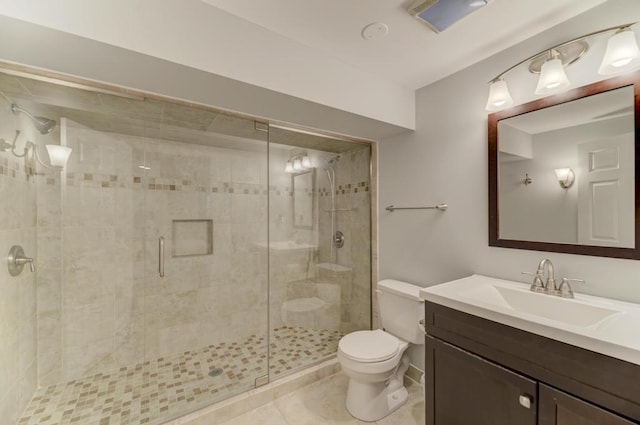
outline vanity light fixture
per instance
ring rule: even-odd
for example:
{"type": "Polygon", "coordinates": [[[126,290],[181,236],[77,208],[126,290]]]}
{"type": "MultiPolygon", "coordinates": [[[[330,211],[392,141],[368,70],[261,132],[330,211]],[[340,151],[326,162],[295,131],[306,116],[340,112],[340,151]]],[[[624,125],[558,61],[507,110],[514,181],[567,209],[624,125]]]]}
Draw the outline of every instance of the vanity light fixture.
{"type": "Polygon", "coordinates": [[[285,173],[293,173],[293,165],[291,161],[287,161],[285,168],[285,173]]]}
{"type": "Polygon", "coordinates": [[[560,185],[562,188],[566,189],[570,188],[573,184],[575,180],[575,175],[574,171],[570,168],[560,168],[555,170],[555,172],[560,185]]]}
{"type": "Polygon", "coordinates": [[[638,46],[635,33],[630,27],[636,23],[629,23],[609,28],[584,35],[544,50],[521,61],[504,71],[489,82],[490,87],[486,110],[490,112],[495,112],[506,108],[512,105],[513,101],[506,82],[504,78],[507,73],[525,63],[529,63],[529,72],[536,74],[540,74],[535,91],[536,95],[546,95],[563,91],[571,85],[563,69],[577,61],[585,55],[589,48],[588,38],[614,31],[616,32],[609,38],[604,56],[598,71],[602,75],[620,73],[636,69],[640,64],[640,50],[638,46]]]}
{"type": "Polygon", "coordinates": [[[538,95],[545,95],[563,91],[569,87],[570,83],[564,71],[564,66],[556,51],[549,51],[549,59],[542,64],[540,74],[535,92],[538,95]]]}
{"type": "Polygon", "coordinates": [[[13,155],[19,158],[24,157],[26,171],[28,176],[32,176],[36,175],[36,161],[45,168],[54,170],[59,172],[63,170],[67,163],[72,150],[71,148],[59,145],[45,145],[49,156],[49,164],[45,163],[40,156],[37,145],[30,141],[26,141],[22,154],[16,153],[16,146],[17,140],[20,134],[20,130],[16,130],[16,134],[12,143],[0,139],[0,151],[4,152],[10,150],[13,155]]]}
{"type": "Polygon", "coordinates": [[[611,37],[607,40],[607,48],[598,72],[603,75],[613,74],[618,72],[620,68],[627,68],[635,66],[632,62],[636,63],[640,61],[640,50],[637,43],[634,32],[627,26],[620,29],[611,37]]]}
{"type": "Polygon", "coordinates": [[[306,171],[313,168],[310,159],[306,153],[300,153],[291,156],[287,162],[285,168],[285,173],[298,173],[306,171]]]}
{"type": "Polygon", "coordinates": [[[513,105],[513,100],[508,89],[507,83],[500,77],[499,79],[491,83],[490,88],[490,92],[486,107],[487,111],[497,111],[509,107],[513,105]]]}

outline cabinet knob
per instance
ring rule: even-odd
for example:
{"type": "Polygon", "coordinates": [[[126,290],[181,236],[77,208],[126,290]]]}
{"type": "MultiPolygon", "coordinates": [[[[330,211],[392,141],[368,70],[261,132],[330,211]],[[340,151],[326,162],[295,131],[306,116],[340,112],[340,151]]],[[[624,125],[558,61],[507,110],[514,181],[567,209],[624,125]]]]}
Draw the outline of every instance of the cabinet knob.
{"type": "Polygon", "coordinates": [[[530,410],[532,402],[532,397],[528,395],[524,394],[521,394],[519,397],[519,404],[524,407],[530,410]]]}

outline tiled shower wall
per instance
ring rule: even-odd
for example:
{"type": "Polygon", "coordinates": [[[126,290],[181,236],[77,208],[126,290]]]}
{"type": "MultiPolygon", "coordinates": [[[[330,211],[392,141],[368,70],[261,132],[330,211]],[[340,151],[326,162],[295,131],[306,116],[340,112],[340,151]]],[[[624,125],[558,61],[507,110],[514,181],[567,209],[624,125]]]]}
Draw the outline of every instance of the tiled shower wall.
{"type": "MultiPolygon", "coordinates": [[[[340,159],[335,166],[336,182],[335,186],[336,194],[335,230],[341,231],[345,237],[344,247],[337,249],[337,263],[340,267],[327,266],[320,269],[321,274],[320,278],[325,281],[337,281],[341,283],[340,330],[344,333],[370,328],[371,316],[371,235],[370,148],[367,146],[340,154],[340,159]]],[[[320,235],[329,235],[331,231],[331,199],[328,179],[324,176],[320,180],[319,186],[321,191],[319,221],[320,235]]],[[[331,264],[336,262],[331,256],[330,238],[326,237],[320,239],[319,264],[331,264]]],[[[322,170],[318,170],[322,174],[326,173],[322,170]]]]}
{"type": "MultiPolygon", "coordinates": [[[[298,244],[314,245],[313,249],[272,250],[270,257],[270,315],[272,328],[288,324],[283,319],[284,303],[297,300],[313,300],[325,306],[314,312],[300,312],[292,317],[299,318],[297,325],[319,329],[339,330],[344,333],[370,328],[371,270],[371,247],[370,148],[366,146],[340,154],[340,159],[335,165],[336,186],[335,229],[343,232],[345,236],[345,246],[337,250],[337,257],[331,255],[331,188],[321,159],[334,155],[330,153],[309,149],[305,151],[316,166],[314,190],[308,194],[313,200],[313,225],[311,229],[292,227],[293,193],[283,197],[273,197],[270,201],[270,241],[288,241],[298,244]]],[[[292,175],[284,173],[284,165],[292,152],[299,153],[301,149],[279,150],[270,149],[270,183],[280,187],[292,187],[292,175]]],[[[313,310],[314,306],[301,304],[296,306],[313,310]]]]}
{"type": "Polygon", "coordinates": [[[40,283],[40,385],[48,385],[184,351],[254,334],[266,336],[267,251],[256,244],[267,240],[266,142],[238,141],[243,151],[187,144],[94,131],[69,122],[66,139],[73,152],[65,173],[59,178],[43,177],[39,185],[40,265],[43,271],[40,283]],[[205,219],[213,221],[213,254],[187,257],[172,257],[172,220],[205,219]],[[165,275],[162,279],[158,272],[158,239],[161,235],[166,238],[165,275]]]}
{"type": "MultiPolygon", "coordinates": [[[[37,379],[36,278],[36,273],[31,273],[28,264],[19,276],[11,277],[7,269],[5,260],[0,265],[0,354],[0,424],[12,424],[16,422],[21,412],[36,390],[37,379]]],[[[36,185],[33,178],[27,179],[24,169],[24,159],[16,158],[9,151],[0,153],[0,197],[2,205],[0,209],[0,257],[5,258],[12,245],[21,245],[28,257],[36,257],[36,185]]],[[[24,117],[13,115],[4,97],[0,97],[0,138],[12,142],[17,129],[21,130],[17,152],[20,154],[26,140],[37,141],[36,133],[24,117]]],[[[55,133],[47,137],[58,138],[55,133]]]]}

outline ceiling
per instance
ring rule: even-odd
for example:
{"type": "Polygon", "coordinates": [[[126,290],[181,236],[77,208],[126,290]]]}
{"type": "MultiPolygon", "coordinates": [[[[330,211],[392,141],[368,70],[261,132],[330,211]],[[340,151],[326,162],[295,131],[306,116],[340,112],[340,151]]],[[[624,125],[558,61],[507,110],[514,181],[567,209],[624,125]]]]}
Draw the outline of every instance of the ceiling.
{"type": "MultiPolygon", "coordinates": [[[[84,62],[100,63],[106,59],[95,55],[107,45],[181,65],[288,96],[283,102],[291,103],[297,98],[403,129],[415,129],[415,90],[483,60],[607,1],[603,0],[490,0],[488,5],[469,15],[443,32],[436,34],[406,12],[412,0],[138,0],[20,0],[0,0],[0,14],[12,19],[26,22],[99,43],[85,51],[72,53],[72,71],[65,62],[63,72],[83,76],[83,69],[94,70],[84,62]],[[382,22],[389,26],[388,36],[366,41],[361,35],[362,27],[374,22],[382,22]]],[[[19,33],[13,35],[27,47],[18,52],[11,51],[13,43],[5,43],[0,49],[38,63],[48,62],[53,50],[67,48],[51,42],[58,35],[42,40],[19,33]]],[[[130,63],[124,63],[113,78],[127,81],[126,87],[139,88],[126,72],[130,63]]],[[[487,79],[483,76],[477,83],[485,85],[487,79]]],[[[117,50],[108,50],[109,55],[116,55],[117,50]]],[[[258,104],[261,99],[247,99],[258,104]]],[[[13,29],[16,22],[8,22],[13,29]]]]}
{"type": "Polygon", "coordinates": [[[349,65],[412,89],[418,89],[490,56],[599,4],[606,0],[490,0],[489,4],[464,18],[442,33],[437,34],[406,12],[414,0],[332,0],[312,1],[290,0],[200,0],[206,3],[301,44],[312,50],[328,54],[349,65]],[[374,22],[384,22],[389,28],[388,35],[378,39],[366,40],[360,35],[363,27],[374,22]]]}

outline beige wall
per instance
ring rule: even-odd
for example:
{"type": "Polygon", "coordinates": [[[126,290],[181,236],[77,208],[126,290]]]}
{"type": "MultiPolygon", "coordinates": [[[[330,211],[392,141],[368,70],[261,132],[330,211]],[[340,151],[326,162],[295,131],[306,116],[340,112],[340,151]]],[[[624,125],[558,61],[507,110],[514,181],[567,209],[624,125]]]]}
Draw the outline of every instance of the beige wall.
{"type": "MultiPolygon", "coordinates": [[[[16,422],[22,410],[33,395],[37,385],[36,304],[36,273],[31,273],[27,265],[19,276],[11,277],[7,269],[6,261],[1,261],[0,267],[0,423],[11,424],[16,422]]],[[[0,152],[0,256],[4,259],[13,245],[22,245],[27,257],[37,257],[36,238],[37,233],[36,218],[36,184],[33,178],[27,180],[22,159],[14,157],[10,152],[0,152]]],[[[15,116],[10,111],[10,105],[4,97],[0,97],[0,138],[13,142],[16,129],[23,130],[18,142],[17,152],[21,153],[26,140],[37,141],[35,132],[24,116],[15,116]]],[[[58,137],[54,134],[48,137],[58,137]]]]}

